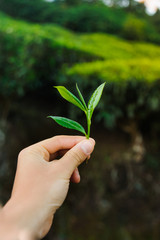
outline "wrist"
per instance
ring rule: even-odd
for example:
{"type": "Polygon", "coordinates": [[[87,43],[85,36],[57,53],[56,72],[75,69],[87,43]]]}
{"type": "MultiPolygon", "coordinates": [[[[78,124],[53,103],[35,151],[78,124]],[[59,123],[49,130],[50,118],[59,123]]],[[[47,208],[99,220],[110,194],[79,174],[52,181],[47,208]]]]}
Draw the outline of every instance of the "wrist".
{"type": "Polygon", "coordinates": [[[0,214],[0,239],[7,240],[34,240],[36,239],[33,235],[31,231],[26,227],[28,226],[24,226],[22,220],[22,216],[20,212],[20,208],[13,204],[11,200],[9,200],[7,204],[1,209],[0,214]]]}

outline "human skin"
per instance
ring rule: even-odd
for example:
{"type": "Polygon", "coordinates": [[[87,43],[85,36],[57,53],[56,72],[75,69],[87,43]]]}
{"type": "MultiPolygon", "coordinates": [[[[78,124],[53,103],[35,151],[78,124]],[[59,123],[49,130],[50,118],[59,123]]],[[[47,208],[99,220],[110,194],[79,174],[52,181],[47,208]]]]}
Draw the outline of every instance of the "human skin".
{"type": "Polygon", "coordinates": [[[51,226],[56,210],[61,206],[65,199],[68,192],[69,185],[71,180],[77,184],[80,180],[80,176],[77,167],[87,158],[89,158],[94,148],[95,142],[92,138],[87,141],[85,137],[77,136],[56,136],[33,145],[21,151],[18,157],[17,169],[11,197],[10,199],[0,212],[0,239],[7,240],[31,240],[43,238],[48,232],[51,226]],[[55,160],[58,156],[62,157],[58,160],[55,160]]]}

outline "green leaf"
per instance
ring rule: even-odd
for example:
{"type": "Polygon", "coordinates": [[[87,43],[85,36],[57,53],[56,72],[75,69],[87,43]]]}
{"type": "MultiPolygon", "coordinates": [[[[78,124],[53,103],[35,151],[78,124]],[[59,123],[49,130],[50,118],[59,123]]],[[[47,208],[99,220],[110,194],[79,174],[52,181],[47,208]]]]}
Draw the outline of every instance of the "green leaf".
{"type": "Polygon", "coordinates": [[[87,110],[87,107],[84,99],[78,87],[78,84],[76,84],[76,87],[80,98],[86,110],[87,110]]]}
{"type": "Polygon", "coordinates": [[[81,110],[85,111],[85,109],[83,105],[79,99],[69,91],[63,86],[55,86],[55,89],[56,87],[62,97],[73,104],[80,108],[81,110]]]}
{"type": "Polygon", "coordinates": [[[67,128],[76,130],[81,132],[86,135],[86,133],[82,125],[81,125],[77,122],[67,118],[56,116],[48,116],[51,118],[55,121],[60,125],[67,128]]]}
{"type": "Polygon", "coordinates": [[[88,103],[88,110],[90,118],[91,118],[94,110],[100,100],[105,84],[104,82],[103,84],[102,84],[95,90],[90,99],[88,103]]]}

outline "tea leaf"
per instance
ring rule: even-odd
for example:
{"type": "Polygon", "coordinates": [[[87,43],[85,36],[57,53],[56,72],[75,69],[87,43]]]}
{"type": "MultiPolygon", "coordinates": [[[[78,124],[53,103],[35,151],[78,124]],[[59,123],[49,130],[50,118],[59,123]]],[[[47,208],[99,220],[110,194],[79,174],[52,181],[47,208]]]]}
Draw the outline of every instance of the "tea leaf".
{"type": "Polygon", "coordinates": [[[78,87],[78,84],[76,84],[76,87],[80,98],[86,110],[87,110],[87,107],[84,99],[78,87]]]}
{"type": "Polygon", "coordinates": [[[85,111],[85,109],[83,105],[79,99],[69,91],[63,86],[55,86],[55,89],[56,87],[62,97],[73,104],[80,108],[81,110],[85,111]]]}
{"type": "Polygon", "coordinates": [[[67,118],[56,116],[48,116],[51,118],[60,125],[67,128],[73,129],[79,131],[85,135],[88,140],[90,136],[90,134],[91,120],[93,112],[99,101],[101,97],[105,84],[106,83],[103,83],[95,90],[90,99],[88,103],[88,108],[83,97],[79,89],[77,83],[76,85],[77,91],[79,95],[80,99],[80,100],[63,86],[55,86],[59,92],[62,97],[68,101],[72,103],[78,107],[83,111],[84,111],[86,116],[87,122],[87,133],[86,133],[84,128],[77,122],[67,118]]]}
{"type": "Polygon", "coordinates": [[[67,128],[76,130],[81,132],[86,135],[86,133],[84,129],[78,122],[71,120],[67,118],[55,116],[48,116],[51,118],[55,121],[60,125],[67,128]]]}
{"type": "Polygon", "coordinates": [[[88,103],[88,108],[90,111],[89,110],[90,119],[92,115],[94,110],[98,103],[101,97],[105,84],[104,82],[103,84],[102,84],[95,90],[90,99],[88,103]]]}

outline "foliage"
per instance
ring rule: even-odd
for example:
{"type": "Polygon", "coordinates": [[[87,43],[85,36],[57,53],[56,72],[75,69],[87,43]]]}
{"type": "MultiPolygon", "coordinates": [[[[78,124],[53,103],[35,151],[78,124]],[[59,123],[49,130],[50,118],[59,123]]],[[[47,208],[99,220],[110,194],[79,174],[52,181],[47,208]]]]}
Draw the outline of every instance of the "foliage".
{"type": "Polygon", "coordinates": [[[27,16],[27,20],[32,21],[36,21],[37,17],[41,16],[40,15],[40,13],[42,13],[44,8],[49,7],[49,3],[46,2],[42,0],[33,0],[35,1],[29,0],[1,0],[0,3],[0,9],[10,15],[16,18],[22,18],[26,19],[27,16]]]}
{"type": "Polygon", "coordinates": [[[89,2],[81,0],[71,0],[61,1],[61,0],[50,2],[39,0],[31,1],[33,0],[0,0],[0,9],[3,11],[16,18],[20,18],[29,21],[41,23],[54,23],[78,32],[102,32],[114,34],[125,37],[132,40],[145,40],[157,43],[159,43],[160,39],[160,35],[157,28],[158,24],[151,16],[150,18],[145,14],[144,7],[140,4],[132,0],[128,0],[128,7],[124,8],[121,0],[112,1],[112,7],[108,7],[102,3],[104,1],[93,0],[89,2]],[[129,13],[132,12],[132,15],[129,13]]]}
{"type": "Polygon", "coordinates": [[[41,0],[31,1],[21,0],[23,1],[17,0],[7,0],[0,2],[0,9],[4,11],[14,17],[18,17],[27,20],[35,22],[50,22],[54,23],[59,24],[72,30],[83,32],[89,32],[96,31],[109,32],[114,33],[120,30],[121,27],[126,15],[124,11],[119,9],[113,9],[106,7],[102,4],[98,5],[82,4],[78,6],[74,7],[69,7],[57,4],[45,2],[41,0]]]}
{"type": "Polygon", "coordinates": [[[68,76],[75,75],[76,75],[84,77],[85,79],[94,77],[95,78],[104,79],[109,83],[116,83],[117,85],[122,84],[127,84],[128,81],[132,81],[150,83],[160,79],[160,70],[159,68],[160,60],[159,58],[151,60],[146,58],[142,59],[140,58],[136,58],[134,59],[127,59],[125,60],[123,59],[107,61],[98,61],[91,63],[83,63],[75,65],[66,72],[70,75],[68,76]]]}
{"type": "Polygon", "coordinates": [[[70,8],[67,10],[68,14],[68,17],[66,22],[64,26],[75,31],[82,32],[100,32],[117,33],[115,34],[120,33],[122,25],[125,19],[126,15],[124,11],[120,9],[113,9],[102,5],[102,6],[81,5],[81,6],[74,8],[75,7],[70,8]]]}
{"type": "Polygon", "coordinates": [[[157,32],[155,28],[144,19],[138,18],[133,15],[129,15],[125,21],[123,27],[122,31],[122,35],[127,39],[132,40],[136,40],[143,41],[148,40],[150,41],[159,43],[160,41],[160,36],[157,32]]]}
{"type": "MultiPolygon", "coordinates": [[[[117,119],[124,117],[142,119],[152,113],[158,111],[160,104],[159,86],[160,72],[159,68],[160,60],[160,47],[147,43],[129,42],[115,36],[101,33],[87,34],[75,34],[72,32],[51,24],[44,25],[32,24],[14,20],[2,14],[1,13],[0,32],[0,97],[12,97],[13,100],[16,96],[25,94],[31,89],[35,92],[37,88],[42,89],[46,86],[50,86],[64,84],[68,87],[72,87],[73,83],[77,82],[81,89],[86,92],[94,90],[99,83],[103,82],[107,82],[106,92],[99,106],[100,111],[96,116],[97,121],[104,120],[105,125],[112,128],[116,123],[117,119]]],[[[79,113],[71,107],[69,107],[70,116],[79,116],[79,113]]]]}
{"type": "Polygon", "coordinates": [[[120,39],[116,37],[100,34],[84,35],[83,39],[87,40],[86,43],[90,41],[90,48],[85,43],[85,47],[94,52],[104,58],[104,60],[85,63],[75,64],[71,68],[66,70],[68,77],[68,81],[73,82],[78,81],[87,89],[94,89],[94,83],[97,82],[106,81],[107,85],[105,92],[106,93],[101,102],[100,108],[100,112],[97,116],[98,121],[103,121],[108,128],[115,127],[118,119],[122,118],[135,119],[140,122],[152,113],[157,112],[160,106],[159,88],[160,72],[159,66],[160,62],[160,48],[151,44],[131,42],[131,43],[120,39]],[[107,45],[102,43],[107,42],[107,45]],[[102,50],[98,52],[99,48],[102,50]]]}
{"type": "Polygon", "coordinates": [[[158,58],[152,61],[148,59],[142,59],[138,58],[140,59],[125,60],[99,61],[91,63],[78,64],[73,67],[68,71],[68,78],[72,81],[79,79],[80,82],[85,82],[85,86],[92,86],[94,82],[106,81],[107,85],[104,96],[101,102],[99,114],[97,114],[97,120],[103,122],[106,127],[112,128],[116,126],[118,119],[135,119],[139,123],[148,117],[151,113],[158,112],[160,107],[160,97],[159,93],[160,89],[159,87],[160,73],[159,67],[160,61],[158,58]]]}
{"type": "Polygon", "coordinates": [[[94,111],[94,110],[99,102],[105,85],[105,83],[103,83],[95,90],[90,99],[88,103],[88,105],[86,105],[85,101],[79,89],[77,83],[76,85],[77,91],[80,98],[79,100],[74,94],[73,94],[69,91],[63,86],[58,86],[56,87],[62,97],[82,110],[85,114],[86,115],[88,132],[86,133],[82,125],[72,120],[67,118],[54,116],[49,116],[54,120],[60,125],[64,127],[76,130],[81,132],[85,135],[88,140],[90,136],[91,119],[94,111]]]}
{"type": "Polygon", "coordinates": [[[91,58],[89,53],[85,53],[85,51],[79,49],[78,45],[72,43],[72,38],[73,35],[67,31],[56,26],[49,26],[31,25],[26,23],[13,20],[9,18],[2,14],[0,14],[1,19],[0,26],[0,80],[0,95],[4,96],[17,95],[22,95],[30,88],[34,88],[42,85],[42,82],[47,81],[52,81],[57,72],[57,67],[66,61],[67,58],[68,63],[79,61],[82,61],[83,57],[86,60],[91,58]]]}
{"type": "Polygon", "coordinates": [[[158,11],[152,16],[151,16],[149,20],[151,21],[156,28],[158,33],[160,34],[160,10],[156,10],[158,11]]]}

